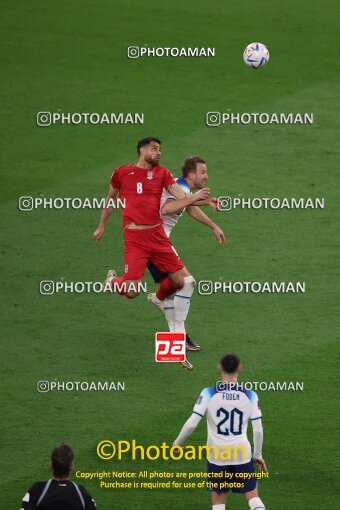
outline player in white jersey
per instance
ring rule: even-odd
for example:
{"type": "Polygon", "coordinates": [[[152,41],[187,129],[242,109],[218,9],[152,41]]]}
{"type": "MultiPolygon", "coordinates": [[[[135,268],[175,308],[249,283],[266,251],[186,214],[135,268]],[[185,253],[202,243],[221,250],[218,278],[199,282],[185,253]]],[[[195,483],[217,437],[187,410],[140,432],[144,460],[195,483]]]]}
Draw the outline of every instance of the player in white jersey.
{"type": "MultiPolygon", "coordinates": [[[[183,270],[184,282],[184,286],[174,295],[163,301],[158,300],[155,293],[151,293],[148,297],[149,301],[156,305],[165,316],[170,331],[185,332],[185,323],[189,310],[191,297],[194,291],[195,281],[193,277],[185,267],[183,270]]],[[[223,232],[198,206],[209,205],[216,211],[216,199],[212,198],[204,201],[197,201],[195,205],[191,205],[183,208],[180,212],[173,213],[175,197],[171,195],[168,191],[164,190],[161,200],[161,217],[163,221],[163,227],[168,237],[169,237],[178,220],[185,210],[193,218],[212,229],[216,239],[221,244],[226,244],[226,240],[223,232]]],[[[186,192],[189,197],[194,189],[201,189],[205,186],[208,176],[206,164],[204,160],[198,156],[194,156],[186,159],[182,166],[182,176],[176,179],[177,184],[186,192]]],[[[150,261],[147,266],[157,284],[167,275],[159,271],[150,261]]],[[[187,350],[194,351],[199,351],[200,347],[192,341],[188,335],[186,335],[187,350]]]]}
{"type": "Polygon", "coordinates": [[[196,402],[191,416],[184,425],[174,443],[175,446],[181,446],[196,428],[202,417],[206,414],[208,434],[207,442],[208,450],[208,470],[212,502],[212,510],[225,510],[226,498],[231,486],[232,492],[243,493],[251,510],[265,510],[264,505],[258,495],[256,475],[254,464],[261,470],[267,471],[266,464],[262,457],[263,432],[262,423],[262,414],[259,407],[258,398],[254,391],[244,390],[242,386],[237,383],[238,374],[242,368],[239,357],[231,352],[222,358],[218,367],[223,380],[214,387],[204,389],[196,402]],[[247,425],[251,420],[253,431],[253,455],[247,436],[247,425]],[[244,486],[234,488],[235,484],[244,486]]]}

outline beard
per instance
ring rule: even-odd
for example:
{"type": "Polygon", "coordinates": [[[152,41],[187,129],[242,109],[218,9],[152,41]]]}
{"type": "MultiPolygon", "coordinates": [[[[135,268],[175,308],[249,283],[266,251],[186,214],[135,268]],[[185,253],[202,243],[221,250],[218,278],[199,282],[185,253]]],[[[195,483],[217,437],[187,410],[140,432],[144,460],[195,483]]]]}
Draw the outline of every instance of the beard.
{"type": "Polygon", "coordinates": [[[159,163],[159,158],[145,157],[145,161],[152,166],[157,166],[159,163]]]}
{"type": "Polygon", "coordinates": [[[203,189],[205,187],[206,181],[203,182],[195,183],[195,188],[199,190],[199,189],[203,189]]]}

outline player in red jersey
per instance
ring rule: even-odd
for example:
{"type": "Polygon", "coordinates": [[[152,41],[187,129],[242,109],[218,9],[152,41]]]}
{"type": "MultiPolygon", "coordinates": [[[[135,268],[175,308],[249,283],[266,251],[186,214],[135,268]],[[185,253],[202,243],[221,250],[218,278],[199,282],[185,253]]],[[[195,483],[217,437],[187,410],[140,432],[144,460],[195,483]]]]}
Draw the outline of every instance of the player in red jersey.
{"type": "Polygon", "coordinates": [[[114,270],[109,271],[106,282],[111,282],[114,289],[132,299],[138,295],[138,284],[143,278],[147,263],[151,261],[162,271],[168,273],[168,277],[163,280],[157,292],[158,299],[162,301],[179,290],[184,285],[184,278],[182,272],[184,265],[178,256],[171,242],[164,232],[160,215],[160,200],[164,188],[172,194],[177,199],[171,206],[171,213],[175,213],[194,203],[208,199],[210,192],[209,188],[204,188],[191,195],[187,195],[176,182],[169,170],[159,165],[161,153],[161,141],[156,138],[146,138],[139,141],[137,146],[138,160],[137,164],[118,167],[112,174],[106,205],[103,210],[98,228],[93,235],[98,242],[103,236],[105,223],[113,211],[112,207],[107,206],[109,200],[116,199],[119,193],[120,199],[125,200],[125,206],[122,210],[122,215],[124,234],[124,276],[118,278],[114,270]]]}

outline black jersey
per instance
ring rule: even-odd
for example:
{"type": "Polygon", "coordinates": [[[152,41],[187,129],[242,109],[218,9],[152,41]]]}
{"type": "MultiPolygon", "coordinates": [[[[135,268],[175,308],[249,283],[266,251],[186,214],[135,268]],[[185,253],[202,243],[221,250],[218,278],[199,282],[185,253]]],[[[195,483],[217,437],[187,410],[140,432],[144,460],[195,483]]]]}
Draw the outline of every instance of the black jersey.
{"type": "Polygon", "coordinates": [[[96,506],[95,501],[84,487],[69,480],[59,482],[54,479],[35,483],[28,491],[23,498],[20,509],[21,510],[95,510],[96,506]]]}

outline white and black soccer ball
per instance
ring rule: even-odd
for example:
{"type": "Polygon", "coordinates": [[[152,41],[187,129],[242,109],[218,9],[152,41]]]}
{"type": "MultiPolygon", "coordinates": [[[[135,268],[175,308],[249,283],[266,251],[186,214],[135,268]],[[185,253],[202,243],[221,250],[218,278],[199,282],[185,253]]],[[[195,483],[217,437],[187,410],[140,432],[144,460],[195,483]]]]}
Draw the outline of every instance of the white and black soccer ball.
{"type": "Polygon", "coordinates": [[[267,48],[263,43],[255,42],[248,45],[244,51],[243,56],[244,61],[246,65],[255,69],[262,67],[268,63],[269,59],[269,52],[267,48]]]}

